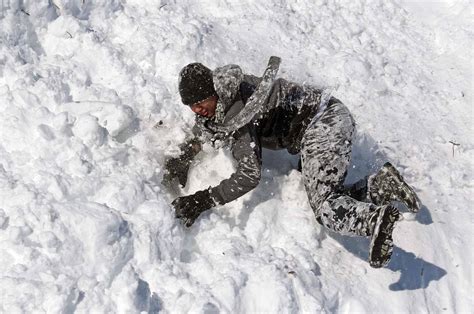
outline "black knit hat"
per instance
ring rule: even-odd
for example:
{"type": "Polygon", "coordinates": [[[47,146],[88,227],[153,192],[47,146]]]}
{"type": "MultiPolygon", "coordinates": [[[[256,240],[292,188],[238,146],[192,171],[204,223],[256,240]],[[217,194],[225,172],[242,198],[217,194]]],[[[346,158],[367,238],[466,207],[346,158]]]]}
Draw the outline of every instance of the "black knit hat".
{"type": "Polygon", "coordinates": [[[183,103],[187,105],[192,105],[217,94],[214,88],[211,70],[200,63],[191,63],[184,67],[179,74],[179,91],[183,103]]]}

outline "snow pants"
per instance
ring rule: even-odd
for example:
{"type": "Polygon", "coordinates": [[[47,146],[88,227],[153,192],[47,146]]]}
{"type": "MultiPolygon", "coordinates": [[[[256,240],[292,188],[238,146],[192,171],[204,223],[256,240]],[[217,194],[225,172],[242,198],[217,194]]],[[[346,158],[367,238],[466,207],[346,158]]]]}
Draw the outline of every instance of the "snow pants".
{"type": "Polygon", "coordinates": [[[355,123],[347,107],[335,99],[331,100],[321,116],[316,116],[308,126],[303,137],[301,154],[302,172],[305,188],[312,208],[318,222],[327,228],[341,234],[348,235],[371,236],[379,209],[375,204],[363,202],[352,197],[343,186],[350,160],[353,134],[355,129],[355,123]]]}

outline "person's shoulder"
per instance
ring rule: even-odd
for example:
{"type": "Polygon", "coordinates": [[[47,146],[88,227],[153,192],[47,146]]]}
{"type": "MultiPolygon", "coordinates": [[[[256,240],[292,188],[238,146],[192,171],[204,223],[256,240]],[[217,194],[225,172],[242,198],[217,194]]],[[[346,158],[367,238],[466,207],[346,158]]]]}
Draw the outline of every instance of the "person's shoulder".
{"type": "Polygon", "coordinates": [[[235,64],[229,64],[216,68],[213,72],[213,77],[216,78],[220,78],[228,76],[239,77],[243,77],[243,72],[240,66],[235,64]]]}
{"type": "Polygon", "coordinates": [[[230,64],[215,69],[213,72],[213,79],[214,87],[220,99],[226,103],[232,101],[235,97],[237,93],[244,78],[244,75],[240,66],[234,64],[230,64]]]}
{"type": "Polygon", "coordinates": [[[231,88],[227,85],[236,85],[240,84],[244,78],[244,74],[240,66],[233,64],[229,64],[224,66],[216,68],[213,72],[213,77],[215,88],[217,84],[218,85],[227,88],[231,88]]]}

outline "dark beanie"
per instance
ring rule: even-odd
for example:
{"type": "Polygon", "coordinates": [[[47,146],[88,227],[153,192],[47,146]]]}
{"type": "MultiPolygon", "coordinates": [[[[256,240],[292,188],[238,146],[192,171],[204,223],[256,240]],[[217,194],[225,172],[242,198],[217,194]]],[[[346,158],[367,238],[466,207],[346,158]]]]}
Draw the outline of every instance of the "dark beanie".
{"type": "Polygon", "coordinates": [[[183,103],[187,105],[192,105],[217,94],[214,88],[211,70],[200,63],[192,63],[185,66],[179,73],[179,91],[183,103]]]}

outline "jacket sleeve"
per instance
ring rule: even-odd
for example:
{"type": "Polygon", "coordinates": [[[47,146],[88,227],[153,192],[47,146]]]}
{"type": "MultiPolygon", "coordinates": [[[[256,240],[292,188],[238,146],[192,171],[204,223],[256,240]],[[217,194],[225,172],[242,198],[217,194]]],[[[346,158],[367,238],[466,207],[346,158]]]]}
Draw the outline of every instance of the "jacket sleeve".
{"type": "Polygon", "coordinates": [[[183,143],[179,145],[180,153],[178,158],[183,162],[189,165],[197,154],[202,150],[203,136],[202,131],[196,122],[192,129],[192,135],[187,137],[187,138],[183,143]]]}
{"type": "Polygon", "coordinates": [[[232,201],[252,190],[258,185],[261,175],[261,146],[257,139],[253,126],[247,125],[237,131],[234,135],[235,141],[232,150],[233,156],[238,163],[236,172],[231,175],[229,179],[222,180],[218,186],[211,188],[211,194],[215,201],[220,204],[224,204],[232,201]]]}
{"type": "Polygon", "coordinates": [[[202,146],[201,142],[198,137],[194,137],[189,139],[179,146],[180,148],[181,153],[179,157],[182,161],[189,163],[193,160],[196,155],[201,151],[202,146]]]}

